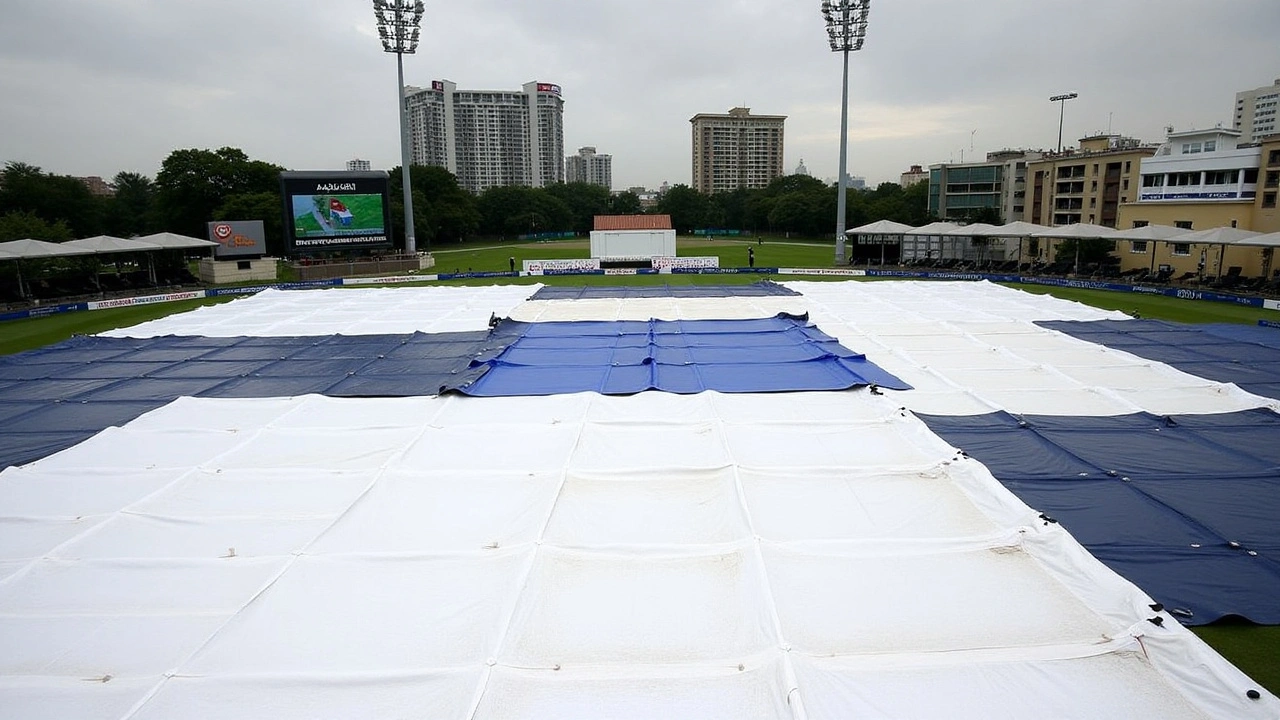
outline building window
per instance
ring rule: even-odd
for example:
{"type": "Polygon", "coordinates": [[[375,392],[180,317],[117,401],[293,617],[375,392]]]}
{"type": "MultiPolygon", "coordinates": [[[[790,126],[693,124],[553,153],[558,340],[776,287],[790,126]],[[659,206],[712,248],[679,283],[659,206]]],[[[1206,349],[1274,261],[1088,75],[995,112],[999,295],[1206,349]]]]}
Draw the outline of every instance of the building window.
{"type": "Polygon", "coordinates": [[[1149,225],[1149,221],[1143,220],[1134,220],[1132,226],[1134,228],[1144,227],[1149,225]]]}
{"type": "Polygon", "coordinates": [[[1204,141],[1204,152],[1214,152],[1216,149],[1216,141],[1204,141]]]}
{"type": "Polygon", "coordinates": [[[1165,176],[1162,174],[1156,174],[1152,175],[1142,175],[1142,187],[1162,187],[1165,183],[1165,176]]]}
{"type": "Polygon", "coordinates": [[[1267,192],[1263,194],[1262,207],[1265,208],[1275,208],[1277,203],[1277,192],[1267,192]]]}
{"type": "Polygon", "coordinates": [[[1090,208],[1096,208],[1096,197],[1092,197],[1091,196],[1089,206],[1090,204],[1090,208]]]}
{"type": "Polygon", "coordinates": [[[1125,161],[1124,166],[1124,173],[1126,174],[1130,173],[1131,169],[1131,161],[1125,161]]]}
{"type": "Polygon", "coordinates": [[[1221,170],[1217,171],[1206,171],[1204,185],[1222,185],[1235,184],[1238,177],[1238,171],[1234,170],[1221,170]]]}
{"type": "Polygon", "coordinates": [[[1192,221],[1175,221],[1174,226],[1181,229],[1185,229],[1189,230],[1193,229],[1193,225],[1192,221]]]}
{"type": "Polygon", "coordinates": [[[1173,256],[1190,256],[1190,243],[1171,243],[1171,250],[1173,256]]]}
{"type": "Polygon", "coordinates": [[[1131,241],[1131,248],[1130,252],[1134,254],[1147,254],[1147,247],[1148,243],[1145,241],[1131,241]]]}
{"type": "Polygon", "coordinates": [[[1276,165],[1280,165],[1280,149],[1274,149],[1269,152],[1268,157],[1268,166],[1276,165]]]}
{"type": "Polygon", "coordinates": [[[1265,176],[1266,178],[1264,187],[1269,188],[1275,188],[1280,186],[1280,171],[1268,171],[1265,176]]]}
{"type": "Polygon", "coordinates": [[[1247,185],[1250,184],[1256,184],[1258,179],[1258,168],[1246,168],[1244,171],[1243,183],[1247,185]]]}
{"type": "Polygon", "coordinates": [[[1122,180],[1122,190],[1128,190],[1129,188],[1129,180],[1130,179],[1126,178],[1122,180]]]}

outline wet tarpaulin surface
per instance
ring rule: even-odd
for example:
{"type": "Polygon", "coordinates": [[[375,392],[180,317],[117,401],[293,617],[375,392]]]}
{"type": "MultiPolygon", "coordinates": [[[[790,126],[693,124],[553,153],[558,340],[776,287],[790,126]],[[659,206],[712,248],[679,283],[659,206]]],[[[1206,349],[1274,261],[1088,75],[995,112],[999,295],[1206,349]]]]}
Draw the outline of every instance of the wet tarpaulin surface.
{"type": "Polygon", "coordinates": [[[1235,324],[1189,325],[1153,320],[1108,320],[1085,322],[1063,321],[1047,321],[1038,324],[1078,338],[1128,352],[1141,357],[1162,362],[1188,373],[1220,382],[1230,382],[1251,393],[1280,400],[1280,329],[1235,324]]]}
{"type": "Polygon", "coordinates": [[[1027,504],[1060,522],[1095,556],[1152,595],[1188,624],[1206,624],[1228,615],[1239,615],[1266,625],[1280,622],[1280,447],[1274,441],[1280,431],[1280,416],[1268,409],[1223,414],[1164,417],[1146,414],[1111,417],[1014,416],[1004,412],[978,416],[920,416],[933,431],[989,468],[993,475],[1027,504]]]}
{"type": "Polygon", "coordinates": [[[630,394],[652,389],[683,394],[713,390],[733,393],[820,390],[841,390],[870,384],[903,391],[911,387],[807,322],[807,318],[782,314],[776,317],[751,320],[635,321],[603,321],[532,323],[501,322],[493,338],[504,350],[483,362],[489,371],[459,389],[473,396],[547,395],[591,391],[607,394],[630,394]]]}
{"type": "Polygon", "coordinates": [[[143,339],[82,336],[41,350],[0,358],[0,466],[23,464],[73,445],[108,427],[121,425],[179,397],[242,398],[287,397],[314,394],[336,397],[403,397],[433,395],[450,389],[483,396],[546,395],[594,390],[607,394],[626,394],[652,389],[686,394],[711,389],[727,392],[751,392],[841,389],[870,384],[905,390],[908,386],[799,318],[785,316],[761,320],[544,323],[499,322],[493,330],[436,334],[286,337],[162,337],[143,339]]]}
{"type": "Polygon", "coordinates": [[[118,426],[181,396],[231,398],[277,397],[316,394],[340,397],[396,397],[437,394],[442,387],[469,382],[487,369],[472,366],[473,358],[495,350],[495,338],[485,331],[432,334],[305,337],[161,337],[142,339],[81,336],[43,349],[0,358],[0,467],[26,463],[75,444],[110,426],[118,426]]]}
{"type": "Polygon", "coordinates": [[[529,299],[534,300],[567,300],[613,298],[687,297],[692,298],[800,296],[798,292],[768,280],[742,285],[721,285],[601,286],[563,287],[543,286],[529,299]]]}

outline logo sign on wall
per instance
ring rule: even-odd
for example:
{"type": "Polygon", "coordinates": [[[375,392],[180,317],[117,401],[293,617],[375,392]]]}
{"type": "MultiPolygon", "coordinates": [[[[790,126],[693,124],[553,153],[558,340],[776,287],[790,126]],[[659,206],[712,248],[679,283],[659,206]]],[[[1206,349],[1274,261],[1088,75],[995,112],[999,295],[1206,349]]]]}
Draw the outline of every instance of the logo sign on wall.
{"type": "Polygon", "coordinates": [[[228,258],[261,257],[267,253],[263,221],[257,220],[239,220],[237,221],[217,221],[208,223],[208,236],[211,241],[218,243],[215,253],[215,258],[228,258]]]}

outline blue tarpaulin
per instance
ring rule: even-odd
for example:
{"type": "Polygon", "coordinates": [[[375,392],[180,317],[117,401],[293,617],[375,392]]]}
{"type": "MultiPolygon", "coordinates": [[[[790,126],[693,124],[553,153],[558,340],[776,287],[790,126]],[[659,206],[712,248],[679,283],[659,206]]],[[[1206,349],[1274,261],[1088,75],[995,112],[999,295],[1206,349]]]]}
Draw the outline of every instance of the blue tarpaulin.
{"type": "Polygon", "coordinates": [[[1078,338],[1128,352],[1141,357],[1165,363],[1190,374],[1216,381],[1233,383],[1245,390],[1264,397],[1280,399],[1280,330],[1268,327],[1233,324],[1189,325],[1153,320],[1109,320],[1105,321],[1045,321],[1038,324],[1078,338]]]}
{"type": "Polygon", "coordinates": [[[28,463],[77,443],[110,426],[123,424],[178,397],[251,398],[319,394],[337,397],[402,397],[431,395],[450,390],[485,396],[538,395],[578,392],[633,393],[648,389],[687,393],[703,391],[752,392],[841,389],[870,384],[905,390],[908,386],[799,318],[781,317],[759,320],[651,322],[527,323],[503,321],[490,331],[432,334],[305,337],[161,337],[146,339],[82,337],[35,351],[0,358],[0,467],[28,463]]]}
{"type": "Polygon", "coordinates": [[[592,391],[604,394],[630,394],[652,389],[676,393],[838,390],[871,384],[893,389],[910,389],[907,384],[836,341],[802,318],[783,314],[773,318],[744,320],[554,322],[530,324],[504,322],[496,332],[504,351],[483,361],[488,371],[459,390],[474,396],[540,395],[592,391]]]}
{"type": "Polygon", "coordinates": [[[1162,602],[1187,624],[1205,624],[1233,614],[1264,624],[1280,624],[1280,447],[1273,442],[1280,432],[1280,416],[1266,408],[1229,414],[1163,417],[1146,414],[1110,417],[1013,416],[1003,412],[979,416],[920,416],[932,430],[985,465],[1006,486],[1030,506],[1059,521],[1100,560],[1162,602]]]}

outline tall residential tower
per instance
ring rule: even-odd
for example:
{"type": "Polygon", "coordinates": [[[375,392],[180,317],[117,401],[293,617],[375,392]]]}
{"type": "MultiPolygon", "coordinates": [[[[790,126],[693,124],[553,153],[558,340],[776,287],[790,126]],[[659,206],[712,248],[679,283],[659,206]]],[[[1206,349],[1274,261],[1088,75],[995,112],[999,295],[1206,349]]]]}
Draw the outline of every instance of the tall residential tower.
{"type": "Polygon", "coordinates": [[[692,185],[694,189],[709,194],[743,188],[762,188],[783,175],[784,135],[785,116],[769,115],[751,115],[749,107],[732,108],[727,114],[696,114],[690,121],[692,125],[692,185]]]}
{"type": "Polygon", "coordinates": [[[573,183],[586,183],[601,186],[612,190],[611,160],[611,155],[605,154],[597,154],[595,146],[579,147],[578,154],[566,157],[566,182],[573,183]]]}
{"type": "Polygon", "coordinates": [[[460,186],[477,193],[494,186],[520,185],[538,187],[564,181],[563,126],[563,103],[560,86],[541,82],[526,82],[520,91],[459,90],[453,81],[432,81],[430,88],[407,87],[405,101],[409,117],[411,160],[412,164],[444,167],[457,176],[460,186]]]}
{"type": "Polygon", "coordinates": [[[1258,142],[1262,137],[1276,133],[1280,127],[1277,123],[1277,111],[1280,107],[1280,77],[1272,85],[1261,87],[1236,93],[1233,128],[1242,132],[1238,142],[1245,144],[1258,142]]]}

